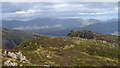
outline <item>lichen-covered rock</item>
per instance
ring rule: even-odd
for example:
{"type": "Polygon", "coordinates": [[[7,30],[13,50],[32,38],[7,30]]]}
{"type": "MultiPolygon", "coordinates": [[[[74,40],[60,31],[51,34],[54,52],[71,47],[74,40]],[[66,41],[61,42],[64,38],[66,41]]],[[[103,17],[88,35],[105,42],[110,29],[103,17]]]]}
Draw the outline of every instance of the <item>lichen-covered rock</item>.
{"type": "Polygon", "coordinates": [[[25,56],[21,56],[23,57],[20,57],[20,61],[24,63],[28,62],[28,61],[25,56]]]}
{"type": "Polygon", "coordinates": [[[8,52],[8,56],[9,56],[15,59],[18,59],[16,54],[12,52],[8,52]]]}
{"type": "Polygon", "coordinates": [[[20,66],[23,66],[21,63],[20,66]]]}
{"type": "Polygon", "coordinates": [[[4,62],[5,66],[17,66],[19,64],[15,63],[12,63],[12,61],[8,60],[4,62]]]}
{"type": "MultiPolygon", "coordinates": [[[[12,58],[9,58],[23,63],[31,63],[25,58],[27,57],[23,56],[21,52],[16,52],[4,51],[3,53],[3,57],[4,57],[8,56],[12,58]]],[[[15,63],[12,63],[12,61],[8,60],[4,62],[4,65],[7,66],[17,66],[19,64],[15,63]]],[[[21,64],[20,66],[22,66],[21,64]]]]}
{"type": "Polygon", "coordinates": [[[26,58],[27,57],[23,56],[21,52],[19,52],[15,54],[17,55],[17,56],[20,60],[20,62],[27,63],[25,62],[30,63],[26,58]]]}
{"type": "Polygon", "coordinates": [[[8,54],[9,53],[5,50],[2,54],[4,56],[8,54]]]}

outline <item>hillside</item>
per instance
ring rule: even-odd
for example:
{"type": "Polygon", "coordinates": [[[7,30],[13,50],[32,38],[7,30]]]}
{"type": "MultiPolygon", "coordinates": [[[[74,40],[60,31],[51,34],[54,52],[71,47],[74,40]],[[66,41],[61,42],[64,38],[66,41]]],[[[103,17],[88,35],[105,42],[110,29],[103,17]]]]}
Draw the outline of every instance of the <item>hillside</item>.
{"type": "Polygon", "coordinates": [[[107,34],[102,34],[98,33],[88,30],[73,30],[66,36],[74,37],[78,37],[88,39],[93,39],[106,41],[110,43],[118,43],[118,36],[107,34]]]}
{"type": "MultiPolygon", "coordinates": [[[[5,56],[3,59],[3,63],[8,60],[12,60],[11,61],[18,64],[19,67],[19,65],[26,66],[117,66],[118,62],[118,46],[116,42],[112,42],[105,39],[105,41],[96,39],[91,36],[92,35],[85,31],[88,34],[88,35],[81,38],[77,36],[78,37],[72,37],[77,35],[70,34],[69,35],[68,37],[61,37],[43,36],[37,37],[28,41],[26,41],[22,43],[14,49],[7,49],[2,52],[5,53],[5,51],[15,52],[13,53],[17,54],[17,52],[21,52],[26,58],[29,62],[24,63],[19,61],[18,59],[15,59],[11,57],[5,56]],[[69,37],[70,35],[72,36],[70,37],[69,37]],[[86,39],[87,38],[89,39],[86,39]]],[[[115,36],[109,35],[110,39],[111,38],[115,36]]],[[[100,34],[101,38],[103,35],[100,34]]],[[[74,33],[75,29],[74,31],[71,31],[74,33]]],[[[84,31],[83,31],[80,31],[83,32],[84,35],[84,31]]],[[[3,64],[4,66],[6,65],[4,64],[3,64]]],[[[92,31],[88,31],[90,32],[92,31]]],[[[95,36],[97,36],[96,34],[95,36]]],[[[107,36],[106,34],[105,36],[107,36]]]]}
{"type": "Polygon", "coordinates": [[[35,37],[39,37],[40,35],[34,33],[30,33],[17,30],[5,28],[0,28],[0,30],[2,33],[2,43],[3,47],[8,48],[10,49],[15,47],[21,43],[21,42],[32,39],[35,37]]]}

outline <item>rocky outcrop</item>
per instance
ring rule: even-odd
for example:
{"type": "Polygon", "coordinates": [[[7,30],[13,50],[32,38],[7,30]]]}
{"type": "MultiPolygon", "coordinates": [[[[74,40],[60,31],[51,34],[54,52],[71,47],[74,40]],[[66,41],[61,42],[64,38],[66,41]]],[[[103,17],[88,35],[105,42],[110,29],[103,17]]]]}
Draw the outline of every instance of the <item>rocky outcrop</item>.
{"type": "Polygon", "coordinates": [[[27,63],[25,62],[30,63],[26,58],[27,57],[23,56],[21,52],[16,52],[17,57],[20,59],[20,62],[27,63]]]}
{"type": "MultiPolygon", "coordinates": [[[[4,56],[2,57],[7,57],[5,56],[11,57],[11,58],[16,60],[22,63],[30,63],[26,58],[21,52],[16,52],[4,51],[2,55],[4,56]]],[[[4,62],[4,65],[7,66],[18,66],[18,64],[16,63],[14,63],[10,60],[8,60],[4,62]]],[[[21,64],[20,66],[22,66],[21,64]]]]}
{"type": "Polygon", "coordinates": [[[14,59],[18,59],[18,58],[16,54],[12,52],[8,52],[8,56],[12,57],[14,59]]]}
{"type": "Polygon", "coordinates": [[[19,64],[15,63],[11,62],[13,61],[8,60],[3,63],[7,66],[17,66],[19,64]]]}

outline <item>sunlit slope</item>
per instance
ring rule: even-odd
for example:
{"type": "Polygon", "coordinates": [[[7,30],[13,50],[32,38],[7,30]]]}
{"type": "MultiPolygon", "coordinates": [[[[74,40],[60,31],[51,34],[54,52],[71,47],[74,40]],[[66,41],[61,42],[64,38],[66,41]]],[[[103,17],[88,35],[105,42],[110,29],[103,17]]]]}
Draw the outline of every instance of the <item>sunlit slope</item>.
{"type": "Polygon", "coordinates": [[[31,63],[32,64],[36,66],[43,65],[59,65],[64,66],[68,65],[72,66],[76,65],[85,66],[116,66],[118,62],[118,48],[116,43],[111,43],[99,40],[93,39],[84,39],[76,37],[73,38],[69,37],[51,37],[41,36],[43,37],[38,37],[38,38],[27,41],[24,42],[19,45],[15,50],[21,51],[27,58],[31,63]]]}

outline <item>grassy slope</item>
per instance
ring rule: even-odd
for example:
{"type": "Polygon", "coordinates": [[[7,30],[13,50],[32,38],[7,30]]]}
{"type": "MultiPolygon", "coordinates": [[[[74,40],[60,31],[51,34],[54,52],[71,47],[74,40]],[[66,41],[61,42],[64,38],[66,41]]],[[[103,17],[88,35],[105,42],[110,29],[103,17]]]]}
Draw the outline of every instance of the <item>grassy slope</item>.
{"type": "MultiPolygon", "coordinates": [[[[77,66],[75,65],[80,66],[116,66],[118,62],[118,50],[117,43],[109,42],[106,43],[101,41],[102,40],[97,40],[93,38],[91,39],[84,39],[80,38],[78,39],[70,37],[50,37],[43,36],[27,41],[26,41],[22,43],[14,49],[10,50],[13,51],[19,51],[23,53],[31,63],[32,64],[24,64],[22,65],[35,66],[47,65],[56,66],[77,66]]],[[[3,62],[5,59],[6,58],[3,58],[3,62]]],[[[16,60],[15,62],[19,62],[18,63],[20,62],[16,60]]]]}
{"type": "Polygon", "coordinates": [[[2,33],[2,45],[7,48],[11,48],[10,49],[15,47],[21,43],[21,42],[32,39],[37,36],[40,36],[38,35],[33,33],[29,33],[17,30],[4,28],[0,28],[0,30],[2,33]]]}

